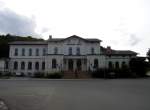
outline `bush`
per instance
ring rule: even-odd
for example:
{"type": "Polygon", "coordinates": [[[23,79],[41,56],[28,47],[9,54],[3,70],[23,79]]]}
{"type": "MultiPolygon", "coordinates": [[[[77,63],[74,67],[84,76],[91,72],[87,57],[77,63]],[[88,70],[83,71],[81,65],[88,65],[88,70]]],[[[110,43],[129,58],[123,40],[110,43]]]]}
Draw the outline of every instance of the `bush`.
{"type": "Polygon", "coordinates": [[[136,74],[131,72],[131,70],[130,69],[126,67],[127,68],[120,68],[116,69],[118,68],[112,69],[114,68],[110,69],[101,68],[103,69],[97,69],[97,70],[92,72],[91,74],[93,78],[125,78],[136,77],[136,74]]]}
{"type": "Polygon", "coordinates": [[[139,77],[145,77],[146,75],[147,70],[149,66],[148,62],[145,61],[145,57],[138,57],[136,58],[132,58],[130,62],[130,68],[133,73],[137,73],[135,74],[139,77]]]}
{"type": "Polygon", "coordinates": [[[102,69],[98,69],[92,72],[91,74],[93,78],[105,78],[109,76],[109,73],[112,71],[110,69],[100,68],[102,69]]]}
{"type": "Polygon", "coordinates": [[[96,70],[91,72],[92,77],[95,78],[103,78],[105,73],[105,69],[98,69],[96,70]]]}
{"type": "Polygon", "coordinates": [[[115,69],[114,72],[116,73],[116,77],[119,78],[128,78],[133,77],[133,74],[129,68],[123,68],[119,69],[115,69]]]}
{"type": "Polygon", "coordinates": [[[55,73],[51,73],[47,74],[46,78],[59,79],[63,77],[63,73],[61,72],[57,72],[55,73]]]}
{"type": "Polygon", "coordinates": [[[42,72],[36,72],[36,74],[35,72],[33,77],[36,78],[44,78],[44,73],[42,72]]]}
{"type": "Polygon", "coordinates": [[[3,75],[8,77],[13,76],[10,72],[7,72],[3,74],[3,75]]]}
{"type": "Polygon", "coordinates": [[[0,77],[3,75],[1,71],[0,73],[0,77]]]}

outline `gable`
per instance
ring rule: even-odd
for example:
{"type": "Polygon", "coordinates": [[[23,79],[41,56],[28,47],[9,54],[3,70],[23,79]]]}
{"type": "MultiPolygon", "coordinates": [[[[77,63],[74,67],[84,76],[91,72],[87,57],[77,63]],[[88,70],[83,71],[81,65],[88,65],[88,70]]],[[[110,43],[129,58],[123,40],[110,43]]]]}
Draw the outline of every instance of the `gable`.
{"type": "Polygon", "coordinates": [[[86,41],[84,39],[74,35],[75,36],[71,36],[65,39],[64,38],[64,42],[70,45],[78,45],[86,41]]]}

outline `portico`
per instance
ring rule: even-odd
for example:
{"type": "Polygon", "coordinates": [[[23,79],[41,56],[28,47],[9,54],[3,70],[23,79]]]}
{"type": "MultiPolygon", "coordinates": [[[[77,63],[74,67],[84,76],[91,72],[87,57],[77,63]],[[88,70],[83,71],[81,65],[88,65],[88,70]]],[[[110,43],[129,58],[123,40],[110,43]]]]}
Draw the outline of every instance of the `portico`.
{"type": "Polygon", "coordinates": [[[87,71],[87,59],[85,58],[64,58],[64,65],[63,63],[64,67],[63,70],[66,71],[76,71],[74,70],[83,71],[87,71]]]}

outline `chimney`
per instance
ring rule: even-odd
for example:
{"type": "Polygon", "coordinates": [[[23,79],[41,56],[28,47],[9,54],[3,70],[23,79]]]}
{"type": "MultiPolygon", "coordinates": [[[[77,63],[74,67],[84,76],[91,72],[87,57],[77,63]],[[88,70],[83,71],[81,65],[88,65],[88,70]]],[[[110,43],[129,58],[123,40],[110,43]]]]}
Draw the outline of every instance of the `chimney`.
{"type": "Polygon", "coordinates": [[[106,52],[108,53],[106,54],[111,54],[111,46],[107,46],[106,52]]]}
{"type": "Polygon", "coordinates": [[[52,38],[52,35],[49,35],[49,40],[53,39],[52,38]]]}

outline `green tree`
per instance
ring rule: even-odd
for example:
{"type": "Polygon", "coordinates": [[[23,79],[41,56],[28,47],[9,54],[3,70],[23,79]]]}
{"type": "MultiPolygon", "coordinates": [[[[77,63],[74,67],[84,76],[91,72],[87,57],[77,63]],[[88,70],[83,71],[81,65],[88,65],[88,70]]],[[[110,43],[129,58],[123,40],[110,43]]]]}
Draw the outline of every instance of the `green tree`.
{"type": "Polygon", "coordinates": [[[0,58],[6,57],[4,58],[9,57],[9,43],[8,45],[9,42],[18,41],[43,41],[43,39],[34,38],[30,36],[26,37],[19,36],[8,34],[4,35],[0,35],[0,50],[1,54],[0,52],[0,58]]]}
{"type": "Polygon", "coordinates": [[[145,61],[145,57],[139,57],[135,58],[132,58],[130,62],[130,68],[132,72],[137,74],[138,76],[142,77],[146,75],[146,73],[148,66],[148,62],[145,61]]]}
{"type": "Polygon", "coordinates": [[[147,57],[149,61],[150,64],[150,47],[149,49],[146,55],[147,55],[147,57]]]}

